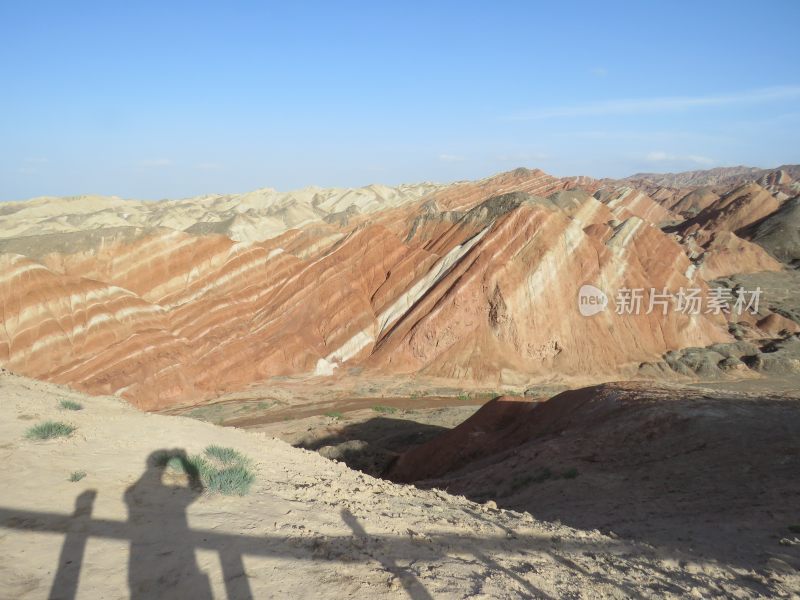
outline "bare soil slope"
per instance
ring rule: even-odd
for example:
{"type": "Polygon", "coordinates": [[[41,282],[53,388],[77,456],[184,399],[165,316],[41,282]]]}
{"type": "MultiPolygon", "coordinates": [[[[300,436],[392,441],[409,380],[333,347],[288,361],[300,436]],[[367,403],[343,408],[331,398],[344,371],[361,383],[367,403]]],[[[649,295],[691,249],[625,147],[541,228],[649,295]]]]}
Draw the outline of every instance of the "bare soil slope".
{"type": "Polygon", "coordinates": [[[436,490],[425,491],[378,480],[265,436],[182,418],[140,413],[116,398],[83,396],[65,388],[4,374],[0,378],[0,460],[3,488],[0,503],[0,598],[76,597],[81,598],[149,597],[442,598],[752,597],[798,588],[796,574],[762,576],[759,572],[709,559],[693,559],[676,550],[617,539],[598,532],[535,520],[531,515],[496,509],[436,490]],[[191,455],[211,444],[233,447],[251,458],[257,478],[249,495],[228,497],[188,488],[180,478],[148,466],[148,457],[160,449],[183,449],[191,455]],[[28,427],[48,419],[68,422],[78,428],[69,438],[37,442],[24,438],[28,427]],[[58,407],[61,400],[79,401],[84,410],[67,412],[58,407]],[[86,477],[74,483],[67,480],[76,469],[86,471],[86,477]]]}
{"type": "Polygon", "coordinates": [[[397,481],[414,481],[425,487],[438,487],[482,501],[492,497],[503,507],[530,511],[535,517],[585,528],[596,528],[688,554],[698,561],[718,560],[734,566],[758,569],[763,584],[774,594],[784,588],[778,583],[786,573],[797,583],[800,549],[795,529],[800,522],[800,437],[800,397],[791,394],[757,395],[685,387],[630,384],[610,384],[561,393],[543,404],[502,397],[489,403],[460,426],[402,455],[387,476],[397,481]]]}

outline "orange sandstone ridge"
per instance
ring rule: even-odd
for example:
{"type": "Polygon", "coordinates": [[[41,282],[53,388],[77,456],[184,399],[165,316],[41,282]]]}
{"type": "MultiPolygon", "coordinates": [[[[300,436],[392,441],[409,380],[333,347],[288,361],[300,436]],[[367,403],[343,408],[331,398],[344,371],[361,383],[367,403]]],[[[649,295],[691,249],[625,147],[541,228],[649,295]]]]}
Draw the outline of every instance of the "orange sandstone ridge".
{"type": "MultiPolygon", "coordinates": [[[[784,268],[773,255],[736,234],[779,210],[783,201],[756,182],[707,195],[696,188],[649,194],[647,185],[585,178],[556,178],[537,170],[518,169],[476,182],[391,188],[375,186],[352,191],[311,189],[282,195],[274,191],[158,203],[131,203],[117,199],[88,198],[8,204],[0,228],[0,299],[3,321],[0,331],[0,364],[21,374],[68,385],[93,394],[118,394],[146,410],[196,401],[280,375],[340,376],[354,366],[384,374],[419,374],[493,384],[524,385],[544,379],[625,376],[669,350],[732,341],[725,315],[640,314],[618,316],[612,309],[591,317],[580,316],[576,302],[579,287],[588,282],[610,292],[623,288],[707,288],[706,279],[730,273],[784,268]]],[[[764,179],[786,191],[788,174],[764,179]]]]}

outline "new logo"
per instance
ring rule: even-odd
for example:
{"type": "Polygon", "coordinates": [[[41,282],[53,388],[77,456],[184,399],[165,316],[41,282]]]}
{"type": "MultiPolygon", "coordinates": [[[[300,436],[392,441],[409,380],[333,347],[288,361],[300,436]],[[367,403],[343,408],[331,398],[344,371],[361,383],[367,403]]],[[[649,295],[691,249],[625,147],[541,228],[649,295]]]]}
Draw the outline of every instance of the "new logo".
{"type": "Polygon", "coordinates": [[[589,317],[601,312],[605,310],[608,304],[608,298],[604,292],[598,288],[592,285],[586,284],[581,287],[578,293],[578,307],[581,315],[589,317]]]}

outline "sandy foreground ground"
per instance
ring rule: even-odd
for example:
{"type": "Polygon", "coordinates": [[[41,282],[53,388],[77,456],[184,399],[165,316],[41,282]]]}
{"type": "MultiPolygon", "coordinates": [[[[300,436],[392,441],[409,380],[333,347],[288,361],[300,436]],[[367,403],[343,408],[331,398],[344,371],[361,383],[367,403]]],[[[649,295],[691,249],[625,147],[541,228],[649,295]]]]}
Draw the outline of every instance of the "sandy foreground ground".
{"type": "Polygon", "coordinates": [[[3,373],[0,384],[0,598],[379,598],[504,598],[757,597],[768,595],[796,598],[800,583],[796,571],[759,573],[712,561],[702,563],[654,546],[534,519],[528,514],[496,509],[491,502],[482,505],[436,490],[422,490],[378,480],[260,433],[220,427],[182,417],[140,413],[114,397],[88,397],[64,388],[3,373]],[[256,480],[248,496],[232,497],[194,491],[177,477],[147,465],[154,451],[181,449],[192,455],[211,444],[233,447],[255,461],[256,480]],[[69,438],[46,441],[26,440],[26,429],[45,420],[63,421],[78,427],[69,438]],[[83,411],[65,411],[58,406],[65,398],[82,403],[83,411]],[[81,470],[88,474],[80,482],[69,482],[70,473],[81,470]]]}

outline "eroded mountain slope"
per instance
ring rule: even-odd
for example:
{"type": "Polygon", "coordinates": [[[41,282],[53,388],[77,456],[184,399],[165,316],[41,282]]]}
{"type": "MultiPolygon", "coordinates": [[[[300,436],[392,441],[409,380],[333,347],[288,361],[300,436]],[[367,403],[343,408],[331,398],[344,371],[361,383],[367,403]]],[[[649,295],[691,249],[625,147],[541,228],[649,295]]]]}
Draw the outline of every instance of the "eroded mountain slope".
{"type": "Polygon", "coordinates": [[[374,373],[419,374],[486,384],[525,386],[545,378],[575,382],[626,377],[671,350],[731,341],[729,314],[689,315],[648,309],[652,290],[707,289],[706,278],[784,268],[765,249],[734,234],[783,214],[780,201],[755,182],[721,193],[689,221],[628,184],[577,178],[559,179],[537,170],[519,169],[475,182],[352,190],[308,190],[281,196],[269,193],[147,204],[101,199],[38,200],[4,206],[3,224],[9,233],[28,223],[27,235],[0,240],[0,290],[4,325],[0,332],[0,362],[25,374],[71,385],[90,393],[117,393],[146,409],[193,402],[278,376],[339,377],[355,366],[374,373]],[[619,315],[612,309],[588,319],[578,314],[577,291],[585,282],[602,287],[611,298],[621,288],[645,289],[641,314],[619,315]],[[316,218],[292,229],[261,223],[254,235],[239,236],[226,224],[229,210],[242,215],[283,206],[314,206],[316,218]],[[114,228],[102,223],[105,213],[118,215],[114,228]]]}

